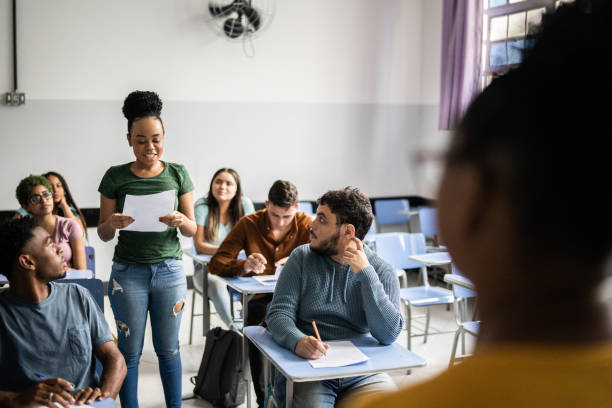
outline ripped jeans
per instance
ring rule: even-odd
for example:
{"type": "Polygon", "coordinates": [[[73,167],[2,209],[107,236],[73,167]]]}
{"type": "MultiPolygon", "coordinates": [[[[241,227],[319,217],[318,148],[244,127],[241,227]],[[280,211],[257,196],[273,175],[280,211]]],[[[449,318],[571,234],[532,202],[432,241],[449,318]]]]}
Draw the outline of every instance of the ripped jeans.
{"type": "Polygon", "coordinates": [[[167,407],[180,407],[182,394],[182,369],[179,349],[178,334],[187,291],[185,274],[182,260],[169,258],[159,263],[127,265],[114,262],[107,291],[117,326],[118,340],[118,347],[125,359],[127,367],[127,374],[119,394],[122,407],[138,407],[137,391],[138,387],[138,369],[144,341],[147,312],[150,312],[153,344],[158,358],[160,374],[167,407]]]}

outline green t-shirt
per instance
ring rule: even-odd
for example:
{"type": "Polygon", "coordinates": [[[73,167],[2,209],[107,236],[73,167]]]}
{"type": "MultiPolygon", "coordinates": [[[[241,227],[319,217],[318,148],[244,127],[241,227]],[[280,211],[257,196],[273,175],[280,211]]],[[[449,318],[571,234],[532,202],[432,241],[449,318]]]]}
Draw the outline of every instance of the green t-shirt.
{"type": "MultiPolygon", "coordinates": [[[[194,190],[194,186],[184,166],[175,163],[163,162],[165,168],[158,176],[147,178],[141,178],[132,173],[130,169],[131,163],[111,167],[105,174],[97,190],[104,196],[111,199],[116,199],[116,212],[122,212],[126,194],[135,195],[144,195],[158,193],[170,190],[175,190],[176,194],[174,209],[178,209],[178,197],[194,190]]],[[[114,254],[113,261],[125,264],[152,264],[161,262],[168,258],[182,259],[182,253],[177,234],[177,228],[169,227],[163,232],[152,232],[120,231],[114,254]]]]}

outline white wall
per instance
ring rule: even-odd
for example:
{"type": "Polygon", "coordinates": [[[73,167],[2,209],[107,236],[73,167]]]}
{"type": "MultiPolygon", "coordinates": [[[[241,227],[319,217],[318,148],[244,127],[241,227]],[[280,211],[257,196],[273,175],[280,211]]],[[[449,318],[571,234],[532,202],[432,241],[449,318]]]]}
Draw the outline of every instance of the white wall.
{"type": "MultiPolygon", "coordinates": [[[[303,199],[315,199],[327,189],[355,185],[371,196],[417,194],[432,196],[438,173],[414,158],[423,149],[443,149],[447,136],[437,130],[437,109],[440,60],[441,0],[277,0],[275,17],[269,27],[253,40],[255,57],[245,57],[242,42],[231,42],[212,34],[205,0],[109,0],[104,2],[75,0],[18,0],[19,86],[27,97],[26,105],[17,107],[0,106],[0,174],[0,209],[9,210],[17,206],[13,190],[23,176],[53,169],[65,175],[80,207],[98,207],[98,181],[109,166],[130,161],[133,156],[125,141],[125,120],[121,114],[122,99],[133,89],[155,89],[165,102],[163,116],[167,132],[164,159],[185,164],[196,185],[196,197],[205,193],[212,173],[221,166],[235,167],[241,174],[246,193],[256,201],[264,201],[270,184],[279,177],[295,181],[303,199]]],[[[11,0],[0,0],[0,93],[12,89],[11,0]]]]}
{"type": "MultiPolygon", "coordinates": [[[[18,29],[21,85],[31,99],[76,100],[120,100],[128,91],[138,88],[156,89],[167,100],[196,101],[246,101],[336,103],[420,103],[421,1],[415,0],[309,0],[277,0],[276,14],[268,29],[254,40],[255,58],[246,58],[241,43],[231,43],[213,34],[207,21],[207,1],[198,0],[106,1],[59,0],[48,2],[37,0],[19,0],[18,5],[18,29]]],[[[9,58],[3,58],[0,89],[10,88],[9,58]]],[[[10,13],[10,0],[0,0],[0,10],[6,22],[10,13]]],[[[10,57],[9,40],[3,43],[2,57],[10,57]]],[[[7,20],[2,37],[10,40],[10,25],[7,20]]]]}

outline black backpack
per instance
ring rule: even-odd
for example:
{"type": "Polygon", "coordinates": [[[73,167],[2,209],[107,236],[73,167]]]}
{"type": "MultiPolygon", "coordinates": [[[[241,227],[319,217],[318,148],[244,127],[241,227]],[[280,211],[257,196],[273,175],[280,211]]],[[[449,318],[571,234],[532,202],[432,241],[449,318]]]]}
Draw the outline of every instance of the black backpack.
{"type": "Polygon", "coordinates": [[[195,386],[194,394],[219,407],[235,407],[244,403],[245,399],[247,383],[242,366],[242,336],[235,331],[215,327],[208,332],[204,352],[197,376],[190,379],[195,386]]]}

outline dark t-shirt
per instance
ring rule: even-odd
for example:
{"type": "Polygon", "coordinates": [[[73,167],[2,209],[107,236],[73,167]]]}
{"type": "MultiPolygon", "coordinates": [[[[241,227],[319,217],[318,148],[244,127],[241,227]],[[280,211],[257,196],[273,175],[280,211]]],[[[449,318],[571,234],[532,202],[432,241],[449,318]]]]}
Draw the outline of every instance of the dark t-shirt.
{"type": "Polygon", "coordinates": [[[98,380],[95,371],[95,362],[93,350],[112,339],[111,332],[101,311],[86,289],[76,284],[50,282],[50,296],[41,302],[32,302],[13,296],[8,290],[0,293],[0,391],[20,392],[37,382],[43,377],[48,378],[60,377],[74,384],[76,389],[81,389],[91,386],[97,386],[98,380]]]}
{"type": "MultiPolygon", "coordinates": [[[[174,189],[176,198],[174,208],[178,209],[178,197],[193,190],[194,186],[184,166],[174,163],[164,162],[164,169],[158,176],[147,178],[137,177],[130,169],[131,163],[111,167],[105,174],[100,184],[98,191],[104,196],[111,199],[116,199],[116,212],[122,212],[126,195],[144,195],[158,193],[174,189]]],[[[182,253],[177,234],[177,228],[168,228],[162,232],[119,231],[118,242],[116,246],[113,261],[125,264],[152,264],[161,262],[168,258],[182,259],[182,253]]]]}

